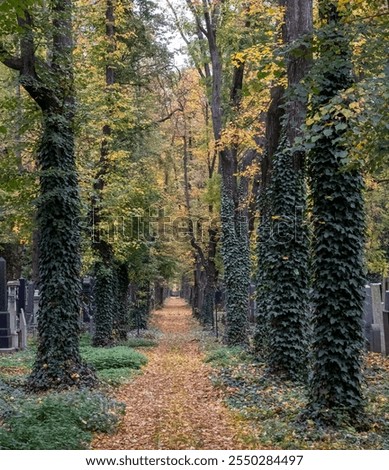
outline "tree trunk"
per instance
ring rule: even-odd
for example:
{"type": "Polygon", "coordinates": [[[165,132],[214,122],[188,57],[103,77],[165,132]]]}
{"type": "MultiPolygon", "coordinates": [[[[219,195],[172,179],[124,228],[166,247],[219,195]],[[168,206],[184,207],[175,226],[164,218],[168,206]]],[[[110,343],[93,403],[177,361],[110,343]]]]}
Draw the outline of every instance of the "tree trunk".
{"type": "Polygon", "coordinates": [[[80,254],[79,231],[80,206],[77,174],[75,161],[73,124],[74,104],[72,65],[72,26],[71,22],[72,4],[71,0],[53,1],[51,64],[42,63],[41,67],[46,70],[42,77],[49,76],[49,84],[45,83],[45,78],[40,77],[35,68],[35,47],[31,15],[26,10],[17,21],[22,32],[20,47],[20,59],[6,54],[2,59],[6,65],[20,72],[20,82],[40,107],[43,113],[43,133],[38,158],[38,166],[40,173],[40,196],[38,201],[37,220],[40,234],[39,253],[40,289],[41,293],[38,323],[39,340],[36,360],[27,384],[34,390],[91,385],[95,382],[95,376],[82,362],[79,351],[79,326],[78,322],[80,309],[80,254]]]}
{"type": "MultiPolygon", "coordinates": [[[[247,343],[248,312],[250,280],[250,257],[249,253],[247,220],[239,209],[239,199],[237,179],[237,150],[232,146],[220,151],[220,164],[222,179],[221,219],[222,223],[221,249],[224,271],[224,281],[226,292],[226,342],[230,345],[247,343]]],[[[222,97],[222,64],[216,38],[216,32],[214,25],[208,24],[208,41],[213,73],[212,78],[213,82],[211,106],[214,136],[216,142],[220,141],[223,124],[222,97]]],[[[244,65],[242,64],[234,69],[234,75],[231,90],[230,104],[233,110],[237,111],[240,101],[240,94],[242,89],[244,65]]],[[[209,15],[206,15],[206,23],[210,23],[209,15]]]]}
{"type": "Polygon", "coordinates": [[[127,333],[129,329],[129,304],[128,300],[129,280],[129,272],[127,263],[123,262],[116,267],[116,284],[117,286],[115,294],[116,299],[117,309],[114,319],[114,336],[120,341],[125,341],[127,338],[127,333]]]}
{"type": "MultiPolygon", "coordinates": [[[[314,121],[321,130],[310,153],[309,170],[313,208],[313,254],[314,294],[313,373],[310,385],[309,406],[314,416],[330,422],[339,422],[343,414],[347,422],[359,422],[363,408],[363,400],[361,386],[362,376],[361,372],[363,343],[362,321],[363,311],[363,293],[364,209],[362,191],[363,181],[359,172],[348,167],[347,148],[345,135],[348,131],[348,124],[342,113],[335,110],[314,121]]],[[[337,2],[323,2],[319,3],[321,19],[327,24],[321,34],[318,66],[320,71],[316,76],[317,96],[313,97],[312,117],[333,99],[338,93],[352,85],[352,69],[349,42],[344,33],[343,19],[337,9],[337,2]]]]}
{"type": "Polygon", "coordinates": [[[40,390],[52,388],[63,388],[76,385],[92,385],[95,376],[82,363],[78,347],[80,299],[80,264],[79,223],[80,205],[74,153],[74,138],[71,118],[56,110],[44,111],[44,130],[38,160],[40,172],[40,195],[37,216],[40,233],[40,304],[38,320],[39,343],[36,361],[28,382],[31,389],[40,390]]]}
{"type": "Polygon", "coordinates": [[[269,109],[267,158],[264,167],[263,182],[262,221],[260,247],[259,267],[258,306],[262,309],[257,319],[261,322],[256,337],[258,350],[264,350],[270,370],[289,379],[300,378],[306,372],[308,291],[308,255],[309,251],[308,236],[305,220],[305,187],[302,173],[304,158],[304,154],[292,150],[296,138],[305,119],[306,97],[301,91],[301,81],[307,73],[311,59],[306,47],[295,43],[312,30],[312,2],[308,0],[282,0],[281,5],[286,6],[285,23],[283,36],[289,47],[287,66],[288,90],[284,95],[281,87],[273,90],[274,101],[269,109]]]}
{"type": "MultiPolygon", "coordinates": [[[[92,246],[97,258],[95,266],[96,287],[95,292],[96,313],[95,318],[95,324],[96,328],[93,340],[93,345],[97,347],[102,346],[107,346],[113,342],[113,334],[114,322],[119,320],[114,318],[119,311],[114,307],[118,300],[115,297],[114,281],[116,269],[114,259],[113,248],[101,232],[101,224],[102,220],[101,209],[105,184],[105,179],[110,170],[108,161],[109,153],[109,139],[112,132],[109,124],[105,124],[102,129],[103,137],[100,149],[100,158],[98,171],[94,185],[94,195],[92,203],[93,219],[92,218],[93,230],[92,246]]],[[[113,42],[115,34],[114,21],[114,6],[112,0],[107,0],[105,17],[106,25],[106,33],[108,40],[108,52],[111,53],[115,50],[113,42]]],[[[108,63],[105,71],[108,93],[110,93],[109,89],[115,82],[115,77],[113,65],[108,63]]]]}
{"type": "Polygon", "coordinates": [[[206,279],[205,277],[204,299],[201,316],[204,324],[205,325],[214,327],[215,296],[218,273],[215,262],[217,247],[217,229],[210,227],[208,231],[209,237],[207,256],[207,261],[205,271],[206,279]]]}

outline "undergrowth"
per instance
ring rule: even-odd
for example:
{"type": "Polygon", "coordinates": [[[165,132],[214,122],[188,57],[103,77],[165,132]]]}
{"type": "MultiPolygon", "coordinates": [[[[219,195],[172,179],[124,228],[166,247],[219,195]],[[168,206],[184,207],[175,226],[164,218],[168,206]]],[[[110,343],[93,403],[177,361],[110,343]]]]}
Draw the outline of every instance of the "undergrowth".
{"type": "Polygon", "coordinates": [[[119,346],[111,348],[97,348],[86,346],[81,348],[81,354],[83,358],[87,363],[92,365],[97,370],[126,368],[139,369],[147,363],[147,358],[142,354],[125,346],[119,346]]]}
{"type": "Polygon", "coordinates": [[[132,368],[127,367],[123,367],[119,368],[103,369],[98,371],[97,375],[100,381],[110,386],[116,386],[124,384],[132,380],[136,376],[141,372],[132,368]]]}
{"type": "Polygon", "coordinates": [[[82,391],[71,391],[60,393],[53,393],[42,397],[23,394],[21,391],[3,384],[0,388],[0,418],[2,422],[0,429],[0,450],[71,450],[87,449],[92,439],[92,432],[101,432],[108,433],[114,431],[124,411],[123,405],[108,398],[100,392],[82,391]]]}
{"type": "Polygon", "coordinates": [[[363,426],[351,425],[343,422],[337,426],[328,426],[307,418],[304,413],[307,403],[306,387],[302,384],[285,381],[269,374],[264,364],[258,361],[248,353],[238,348],[221,347],[210,352],[205,360],[214,366],[213,384],[222,391],[227,405],[237,412],[237,417],[248,421],[253,429],[252,434],[244,436],[247,445],[260,447],[274,446],[281,449],[389,449],[389,360],[370,353],[366,359],[365,374],[366,422],[363,426]]]}
{"type": "MultiPolygon", "coordinates": [[[[94,432],[112,432],[116,427],[124,411],[124,405],[110,399],[99,390],[72,390],[61,393],[52,393],[45,395],[34,395],[25,393],[24,384],[34,362],[36,345],[31,344],[27,350],[0,356],[0,449],[41,450],[88,449],[94,432]]],[[[150,347],[156,345],[155,341],[145,338],[132,338],[120,346],[105,349],[91,347],[90,335],[81,335],[80,348],[83,360],[94,367],[105,392],[107,386],[116,387],[131,380],[147,362],[147,357],[130,347],[150,347]]]]}

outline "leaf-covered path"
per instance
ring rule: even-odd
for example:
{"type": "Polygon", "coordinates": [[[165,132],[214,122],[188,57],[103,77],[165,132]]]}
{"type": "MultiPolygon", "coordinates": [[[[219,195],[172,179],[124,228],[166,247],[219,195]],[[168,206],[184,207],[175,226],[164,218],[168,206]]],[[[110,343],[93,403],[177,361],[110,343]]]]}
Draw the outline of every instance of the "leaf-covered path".
{"type": "Polygon", "coordinates": [[[92,448],[97,449],[241,449],[250,447],[245,438],[250,434],[244,423],[235,416],[224,406],[221,399],[209,380],[211,370],[203,361],[203,354],[200,350],[196,336],[197,325],[191,316],[191,312],[181,299],[169,299],[165,308],[155,313],[154,318],[155,325],[163,334],[158,346],[147,353],[149,361],[144,373],[128,384],[121,387],[115,397],[126,404],[126,414],[122,425],[117,434],[110,436],[100,435],[95,438],[92,448]]]}

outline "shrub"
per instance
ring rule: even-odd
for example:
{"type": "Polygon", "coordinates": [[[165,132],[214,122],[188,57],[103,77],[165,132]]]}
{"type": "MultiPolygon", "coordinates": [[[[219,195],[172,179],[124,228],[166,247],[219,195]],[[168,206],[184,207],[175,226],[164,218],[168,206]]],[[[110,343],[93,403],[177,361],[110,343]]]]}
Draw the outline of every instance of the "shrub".
{"type": "Polygon", "coordinates": [[[101,348],[85,347],[81,348],[81,353],[84,360],[94,366],[97,370],[110,369],[124,368],[139,369],[148,362],[145,356],[138,352],[125,346],[119,346],[112,348],[101,348]]]}

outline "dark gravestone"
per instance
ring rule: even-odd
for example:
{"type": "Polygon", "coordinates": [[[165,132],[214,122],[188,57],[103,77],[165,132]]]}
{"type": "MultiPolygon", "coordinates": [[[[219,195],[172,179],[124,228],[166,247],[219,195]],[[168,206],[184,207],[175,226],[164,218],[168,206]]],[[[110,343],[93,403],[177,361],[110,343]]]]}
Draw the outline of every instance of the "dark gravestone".
{"type": "Polygon", "coordinates": [[[371,351],[373,342],[372,334],[373,314],[372,301],[371,288],[368,284],[365,288],[364,311],[363,322],[364,320],[364,332],[368,350],[371,351]]]}
{"type": "Polygon", "coordinates": [[[24,313],[26,309],[26,280],[20,277],[19,282],[18,296],[17,307],[17,313],[20,314],[22,309],[23,309],[24,313]]]}
{"type": "Polygon", "coordinates": [[[219,289],[218,288],[215,292],[215,304],[219,306],[220,305],[222,304],[223,300],[223,294],[221,290],[219,289]]]}
{"type": "Polygon", "coordinates": [[[31,281],[27,283],[26,294],[26,304],[25,309],[26,313],[30,315],[33,313],[34,309],[34,301],[35,283],[31,281]]]}
{"type": "Polygon", "coordinates": [[[381,353],[381,332],[380,325],[376,324],[372,324],[372,339],[371,350],[372,352],[381,353]]]}
{"type": "Polygon", "coordinates": [[[0,312],[5,312],[8,310],[7,289],[6,268],[6,262],[4,258],[0,258],[0,312]]]}
{"type": "Polygon", "coordinates": [[[384,331],[385,343],[386,347],[385,348],[386,354],[388,357],[389,353],[389,311],[385,310],[383,312],[383,323],[384,331]]]}
{"type": "Polygon", "coordinates": [[[8,310],[7,288],[6,271],[6,261],[2,258],[0,258],[0,349],[10,349],[12,346],[12,341],[10,327],[10,316],[8,310]]]}
{"type": "Polygon", "coordinates": [[[34,301],[35,283],[31,281],[27,283],[26,292],[26,304],[25,309],[26,321],[28,325],[31,325],[34,315],[34,301]]]}

